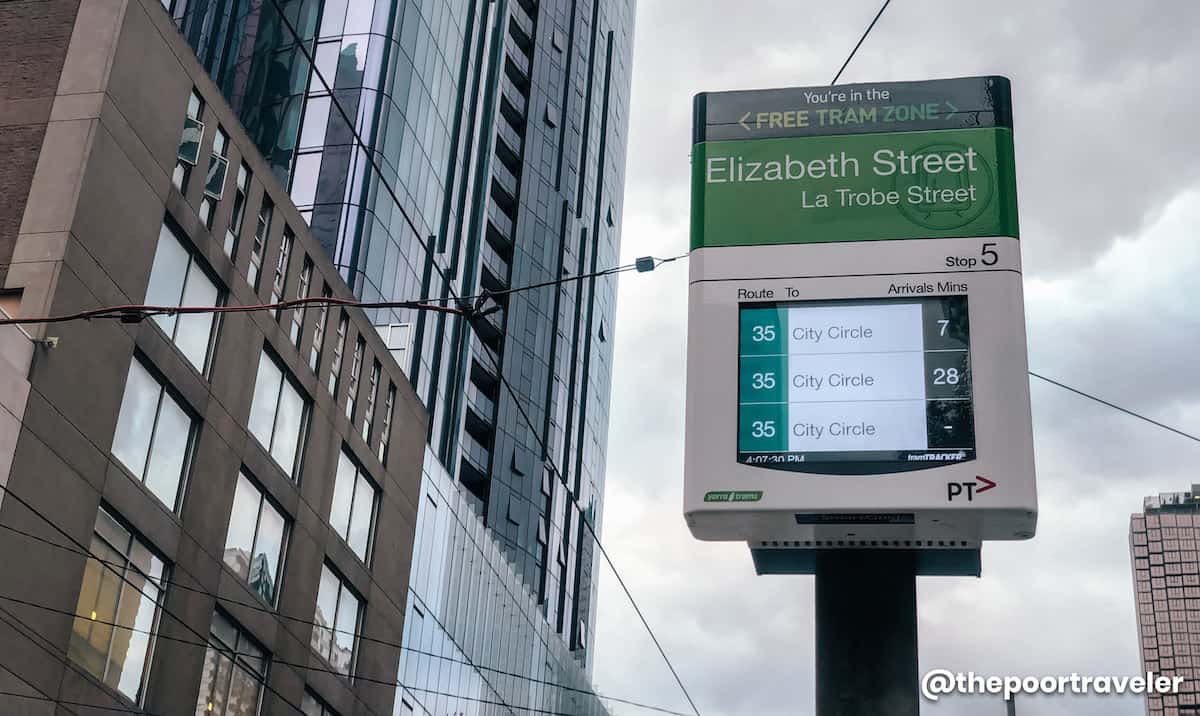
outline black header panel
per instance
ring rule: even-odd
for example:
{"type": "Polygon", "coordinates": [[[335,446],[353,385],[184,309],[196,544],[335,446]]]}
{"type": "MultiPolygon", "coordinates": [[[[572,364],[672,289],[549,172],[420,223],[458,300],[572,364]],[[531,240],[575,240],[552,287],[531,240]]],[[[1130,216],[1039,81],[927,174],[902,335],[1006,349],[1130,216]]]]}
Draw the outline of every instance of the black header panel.
{"type": "Polygon", "coordinates": [[[910,82],[870,83],[776,89],[699,93],[694,100],[693,144],[708,141],[973,128],[1012,127],[1010,80],[1000,75],[910,82]]]}

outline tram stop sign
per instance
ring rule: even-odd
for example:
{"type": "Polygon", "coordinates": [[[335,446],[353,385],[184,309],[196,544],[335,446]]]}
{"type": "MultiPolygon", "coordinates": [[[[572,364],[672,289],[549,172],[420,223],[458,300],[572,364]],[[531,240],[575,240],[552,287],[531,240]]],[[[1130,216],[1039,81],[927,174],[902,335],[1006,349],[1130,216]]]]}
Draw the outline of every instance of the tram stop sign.
{"type": "Polygon", "coordinates": [[[697,539],[749,541],[754,548],[815,549],[864,546],[977,550],[982,540],[1025,539],[1035,534],[1036,502],[1009,81],[994,77],[698,94],[694,105],[685,468],[685,517],[697,539]]]}

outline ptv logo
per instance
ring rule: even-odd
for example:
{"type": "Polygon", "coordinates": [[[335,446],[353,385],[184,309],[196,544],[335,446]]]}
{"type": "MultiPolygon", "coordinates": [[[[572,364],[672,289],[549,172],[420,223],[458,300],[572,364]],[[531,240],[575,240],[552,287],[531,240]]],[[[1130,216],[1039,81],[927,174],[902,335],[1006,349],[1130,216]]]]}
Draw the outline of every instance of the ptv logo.
{"type": "Polygon", "coordinates": [[[964,496],[967,502],[972,502],[975,496],[992,489],[997,486],[997,483],[981,476],[976,476],[976,481],[968,482],[951,482],[947,483],[947,497],[948,501],[952,502],[964,496]]]}

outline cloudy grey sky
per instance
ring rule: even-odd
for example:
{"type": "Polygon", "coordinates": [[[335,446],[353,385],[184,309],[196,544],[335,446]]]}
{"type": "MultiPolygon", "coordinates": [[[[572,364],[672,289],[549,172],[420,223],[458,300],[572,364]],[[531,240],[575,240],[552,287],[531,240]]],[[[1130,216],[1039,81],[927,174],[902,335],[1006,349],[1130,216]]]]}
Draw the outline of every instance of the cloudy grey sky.
{"type": "MultiPolygon", "coordinates": [[[[844,76],[844,82],[906,80],[998,73],[1012,78],[1031,368],[1186,429],[1200,430],[1200,389],[1193,349],[1200,334],[1200,244],[1194,238],[1200,222],[1200,144],[1193,126],[1200,117],[1194,74],[1200,66],[1200,4],[1190,0],[1146,3],[1111,0],[895,0],[844,76]]],[[[695,542],[681,516],[687,265],[682,260],[648,275],[626,274],[619,294],[604,541],[705,716],[788,716],[813,713],[813,585],[811,577],[754,577],[746,545],[695,542]]],[[[1040,503],[1039,534],[1030,542],[987,544],[982,579],[923,578],[919,583],[920,670],[938,667],[989,674],[1136,674],[1139,668],[1127,539],[1128,519],[1147,494],[1186,489],[1196,477],[1200,446],[1034,380],[1032,387],[1040,503]]],[[[691,95],[698,91],[827,83],[879,6],[878,0],[639,0],[623,244],[623,257],[676,255],[687,249],[691,95]]],[[[688,707],[610,573],[602,577],[595,677],[599,690],[684,711],[688,707]]],[[[1111,716],[1143,713],[1138,699],[1053,697],[1022,700],[1017,713],[1040,716],[1111,716]]],[[[937,716],[1003,715],[1001,702],[948,697],[922,711],[937,716]]],[[[618,706],[621,715],[650,713],[618,706]]]]}

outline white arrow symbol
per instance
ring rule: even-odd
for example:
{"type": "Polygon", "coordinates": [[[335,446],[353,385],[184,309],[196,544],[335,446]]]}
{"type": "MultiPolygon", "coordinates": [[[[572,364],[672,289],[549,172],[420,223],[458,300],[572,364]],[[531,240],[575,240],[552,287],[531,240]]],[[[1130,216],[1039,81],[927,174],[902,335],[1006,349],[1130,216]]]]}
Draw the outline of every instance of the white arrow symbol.
{"type": "Polygon", "coordinates": [[[751,127],[746,124],[746,120],[751,116],[751,112],[747,111],[741,118],[738,123],[747,131],[751,131],[751,127]]]}

